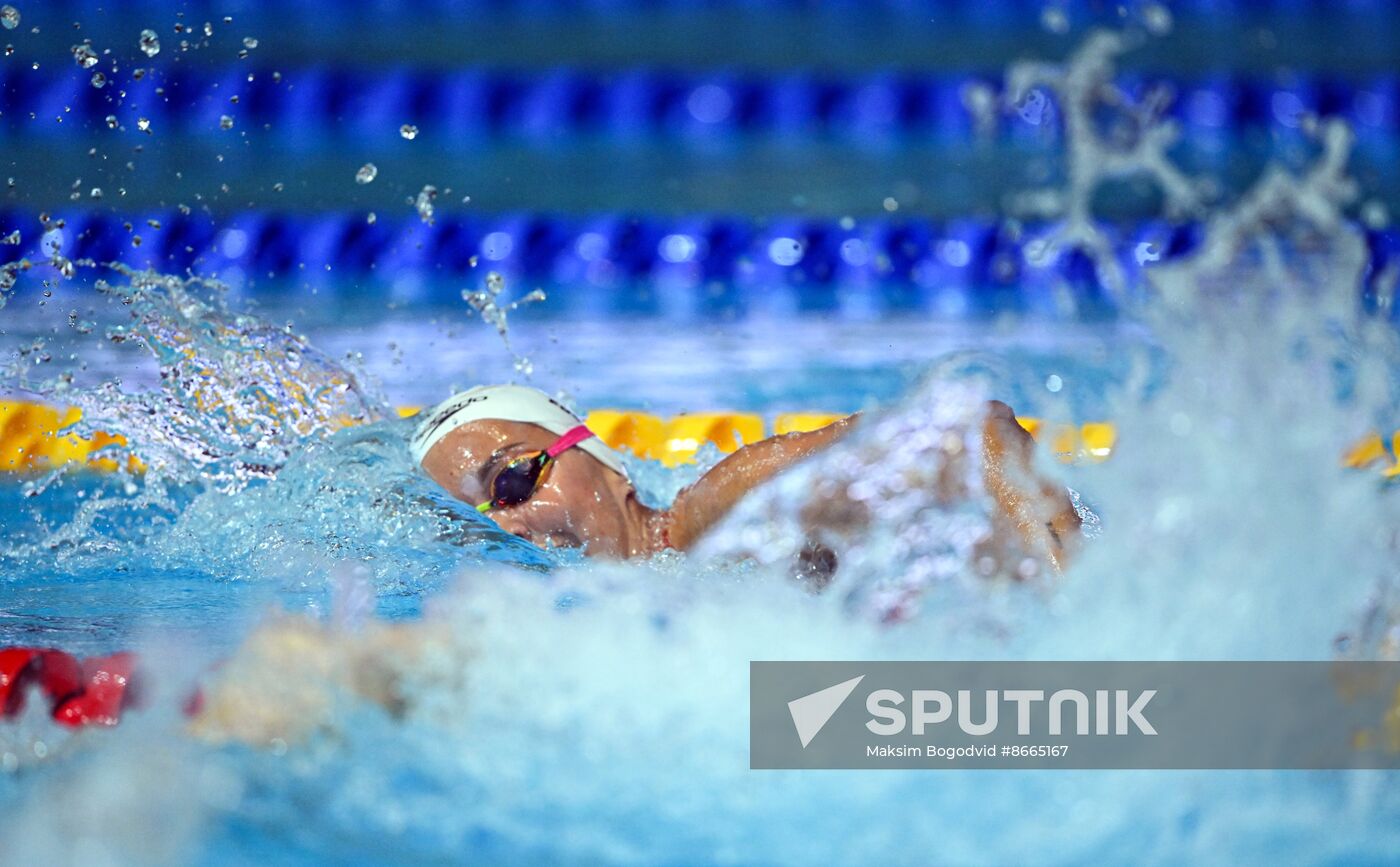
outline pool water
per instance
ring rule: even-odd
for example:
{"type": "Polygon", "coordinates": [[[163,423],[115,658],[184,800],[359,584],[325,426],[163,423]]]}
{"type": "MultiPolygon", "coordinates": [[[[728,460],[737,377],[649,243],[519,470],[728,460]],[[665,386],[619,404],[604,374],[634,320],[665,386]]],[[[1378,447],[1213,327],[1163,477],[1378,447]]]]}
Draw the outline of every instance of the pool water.
{"type": "MultiPolygon", "coordinates": [[[[999,382],[998,393],[1025,414],[1089,420],[1106,417],[1105,387],[1125,376],[1123,347],[1150,348],[1140,329],[1112,322],[1044,328],[1034,322],[928,323],[904,319],[836,323],[824,318],[759,319],[664,331],[649,319],[575,322],[546,315],[513,327],[510,347],[533,361],[532,383],[569,396],[579,407],[624,407],[665,415],[714,410],[754,412],[769,418],[791,411],[852,412],[891,405],[940,363],[999,382]]],[[[282,503],[290,494],[334,523],[344,495],[359,500],[389,479],[353,466],[361,454],[390,463],[395,475],[421,487],[396,445],[413,423],[390,419],[365,430],[352,430],[297,455],[278,480],[230,495],[176,491],[177,510],[147,510],[104,518],[95,532],[21,558],[30,574],[16,574],[0,631],[4,643],[54,643],[94,652],[114,650],[150,629],[208,629],[227,616],[243,626],[241,610],[269,591],[284,603],[302,607],[325,596],[325,582],[296,571],[293,582],[268,581],[268,557],[285,557],[284,547],[323,547],[325,526],[295,527],[282,503]],[[212,507],[245,551],[233,557],[226,538],[210,539],[207,546],[186,534],[209,516],[212,507]],[[328,499],[321,485],[338,476],[350,493],[328,499]],[[247,515],[276,504],[267,522],[250,522],[247,515]],[[178,529],[181,511],[201,513],[178,529]],[[106,550],[108,534],[121,540],[116,551],[106,550]],[[133,544],[154,533],[157,545],[133,544]],[[147,526],[154,514],[162,526],[147,526]]],[[[354,361],[393,406],[422,406],[476,383],[520,379],[515,357],[492,330],[463,310],[411,309],[373,318],[352,308],[318,316],[314,310],[263,311],[268,321],[293,321],[326,356],[354,361]]],[[[23,476],[0,479],[4,530],[11,541],[37,540],[69,521],[83,501],[103,494],[120,498],[127,480],[91,475],[62,479],[38,497],[27,497],[23,476]]],[[[339,526],[336,545],[371,551],[386,544],[430,567],[429,573],[394,577],[398,589],[379,598],[383,614],[417,614],[426,593],[443,587],[468,551],[452,546],[436,558],[395,536],[365,540],[339,526]]],[[[143,349],[107,353],[100,373],[136,389],[158,389],[160,378],[143,349]]],[[[638,458],[639,478],[653,483],[647,494],[661,500],[698,472],[698,466],[669,470],[638,458]]],[[[81,338],[50,344],[54,354],[87,352],[93,341],[81,338]]],[[[315,550],[314,557],[331,563],[338,558],[315,550]]]]}
{"type": "MultiPolygon", "coordinates": [[[[1337,471],[1333,438],[1369,408],[1316,376],[1318,359],[1279,350],[1297,322],[1270,318],[1246,341],[1232,328],[1237,311],[1201,307],[1191,329],[1123,320],[1049,329],[1034,321],[951,324],[791,319],[661,330],[650,322],[529,321],[511,332],[513,351],[532,357],[535,383],[565,390],[584,406],[635,406],[663,413],[724,407],[756,411],[890,409],[966,382],[1049,418],[1112,418],[1123,426],[1121,450],[1108,463],[1063,467],[1047,462],[1104,514],[1104,534],[1065,579],[986,587],[972,596],[931,592],[915,620],[891,630],[848,613],[834,596],[811,597],[778,577],[673,558],[632,565],[592,563],[522,544],[448,502],[411,468],[403,441],[411,422],[388,420],[343,431],[295,450],[279,476],[230,492],[178,482],[153,506],[117,477],[67,476],[30,498],[18,479],[5,484],[5,597],[0,643],[54,644],[83,654],[135,647],[146,661],[153,697],[114,730],[66,733],[31,715],[2,733],[17,770],[0,777],[12,830],[5,857],[17,863],[100,854],[119,862],[278,863],[448,860],[587,863],[991,862],[1112,860],[1205,861],[1298,857],[1311,861],[1386,861],[1396,853],[1394,781],[1385,773],[763,773],[747,771],[747,660],[776,658],[1328,658],[1384,581],[1389,550],[1378,534],[1393,507],[1370,476],[1337,471]],[[182,735],[182,696],[272,608],[327,614],[334,578],[351,569],[373,583],[379,616],[449,624],[461,653],[441,663],[458,677],[429,680],[407,721],[350,700],[313,741],[266,750],[201,744],[182,735]],[[100,492],[119,504],[73,535],[69,518],[100,492]],[[1265,374],[1294,391],[1256,388],[1265,374]]],[[[374,322],[308,314],[303,332],[331,358],[357,352],[360,374],[392,403],[424,403],[458,385],[510,376],[516,360],[493,330],[462,312],[408,310],[374,322]]],[[[635,465],[640,485],[659,498],[698,471],[635,465]]],[[[110,368],[133,385],[157,381],[143,355],[117,347],[110,368]]]]}
{"type": "MultiPolygon", "coordinates": [[[[12,863],[919,863],[1393,863],[1400,854],[1400,788],[1383,772],[757,772],[748,770],[747,669],[753,659],[1325,659],[1393,654],[1396,499],[1376,473],[1339,469],[1339,452],[1364,430],[1394,424],[1400,349],[1393,328],[1362,301],[1394,292],[1394,272],[1377,273],[1348,214],[1354,198],[1329,166],[1345,165],[1346,136],[1326,127],[1311,172],[1265,180],[1256,198],[1211,212],[1198,248],[1148,268],[1148,283],[1118,298],[1118,314],[1093,320],[755,315],[732,321],[568,317],[545,301],[512,320],[509,343],[466,307],[352,308],[310,303],[242,316],[247,300],[151,273],[112,272],[91,330],[66,329],[67,306],[28,299],[11,333],[36,348],[5,382],[83,408],[89,423],[116,427],[151,467],[144,475],[65,475],[0,482],[5,545],[0,550],[0,643],[44,643],[84,654],[134,648],[146,664],[148,700],[113,729],[62,731],[36,710],[0,727],[0,806],[7,820],[0,860],[12,863]],[[1020,580],[979,580],[964,563],[919,585],[907,618],[890,626],[849,600],[926,572],[926,552],[889,548],[813,596],[775,569],[666,554],[642,563],[605,563],[527,545],[436,489],[412,465],[393,405],[428,403],[463,385],[524,378],[587,407],[634,407],[662,413],[723,408],[762,412],[867,410],[871,418],[910,419],[953,394],[1000,399],[1044,419],[1114,420],[1121,438],[1110,461],[1039,466],[1077,491],[1102,522],[1072,570],[1020,580]],[[197,681],[278,610],[338,621],[336,589],[370,587],[375,616],[445,633],[446,643],[414,672],[403,719],[344,695],[310,739],[248,747],[190,738],[181,709],[197,681]]],[[[642,494],[662,501],[718,455],[686,468],[631,462],[642,494]]],[[[772,515],[740,514],[714,531],[719,546],[798,508],[780,488],[760,501],[772,515]]],[[[265,672],[270,693],[298,676],[291,663],[265,672]]],[[[858,449],[880,430],[867,424],[835,449],[858,449]]],[[[1102,238],[1070,220],[1086,244],[1102,238]]],[[[985,520],[974,502],[958,518],[985,520]]]]}

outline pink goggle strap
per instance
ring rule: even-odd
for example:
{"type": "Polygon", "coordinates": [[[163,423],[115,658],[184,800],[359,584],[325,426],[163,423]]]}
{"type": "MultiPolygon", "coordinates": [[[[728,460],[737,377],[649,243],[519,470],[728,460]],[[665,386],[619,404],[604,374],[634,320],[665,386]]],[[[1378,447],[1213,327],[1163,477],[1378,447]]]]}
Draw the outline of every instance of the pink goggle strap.
{"type": "Polygon", "coordinates": [[[545,452],[549,458],[553,459],[566,450],[595,435],[586,425],[580,424],[566,432],[552,445],[545,452]]]}

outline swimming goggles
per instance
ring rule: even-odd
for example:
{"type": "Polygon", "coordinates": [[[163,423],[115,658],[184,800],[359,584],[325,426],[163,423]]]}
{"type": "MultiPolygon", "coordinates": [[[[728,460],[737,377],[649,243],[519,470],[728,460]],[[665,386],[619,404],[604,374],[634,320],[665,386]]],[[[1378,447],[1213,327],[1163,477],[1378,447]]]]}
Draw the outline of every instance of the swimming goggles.
{"type": "Polygon", "coordinates": [[[496,508],[516,506],[529,500],[542,484],[546,471],[558,455],[594,435],[585,425],[580,424],[567,431],[549,448],[515,458],[495,475],[491,483],[491,499],[476,506],[478,511],[484,513],[496,508]]]}

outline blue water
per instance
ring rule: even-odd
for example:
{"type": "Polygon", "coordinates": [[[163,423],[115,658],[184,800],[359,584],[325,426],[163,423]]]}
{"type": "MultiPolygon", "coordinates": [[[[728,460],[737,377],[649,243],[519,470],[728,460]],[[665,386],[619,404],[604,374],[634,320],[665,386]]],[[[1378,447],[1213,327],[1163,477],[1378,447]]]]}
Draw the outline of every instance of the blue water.
{"type": "MultiPolygon", "coordinates": [[[[1374,498],[1374,482],[1350,476],[1317,495],[1321,516],[1274,509],[1258,542],[1248,529],[1182,532],[1164,507],[1195,495],[1198,519],[1221,522],[1229,488],[1335,477],[1329,461],[1295,470],[1283,455],[1317,449],[1310,440],[1243,463],[1209,437],[1161,437],[1179,399],[1218,413],[1256,371],[1215,377],[1215,407],[1180,360],[1185,386],[1164,375],[1157,338],[1126,323],[1047,328],[1033,321],[954,325],[911,322],[756,321],[670,332],[645,321],[579,324],[542,317],[512,333],[512,348],[533,358],[536,383],[569,391],[584,406],[637,406],[664,413],[724,407],[764,412],[895,407],[929,371],[987,384],[1027,414],[1124,421],[1128,444],[1110,463],[1071,468],[1067,477],[1104,510],[1109,533],[1060,587],[992,590],[950,609],[933,600],[913,624],[887,630],[772,578],[679,559],[612,567],[530,549],[440,496],[409,466],[400,420],[348,430],[296,452],[279,477],[233,493],[176,485],[165,506],[114,510],[70,542],[4,555],[0,643],[45,643],[83,653],[138,648],[154,687],[150,703],[113,730],[67,734],[33,716],[4,730],[0,749],[21,757],[18,770],[0,776],[10,831],[2,860],[17,864],[101,856],[113,863],[713,863],[1076,863],[1097,861],[1382,863],[1400,851],[1393,778],[1381,773],[755,772],[747,770],[746,661],[757,658],[1328,657],[1336,634],[1354,625],[1377,576],[1364,547],[1325,572],[1315,567],[1346,547],[1344,507],[1374,498]],[[325,616],[334,574],[355,567],[374,584],[378,616],[449,625],[454,647],[417,685],[418,710],[402,721],[353,700],[336,710],[334,727],[305,742],[268,749],[206,745],[181,734],[180,702],[194,682],[275,608],[325,616]],[[1160,395],[1134,419],[1121,417],[1127,396],[1160,395]]],[[[376,320],[308,314],[304,332],[332,358],[351,350],[392,403],[429,401],[454,385],[509,376],[514,361],[491,330],[467,317],[404,311],[376,320]]],[[[74,476],[29,499],[15,481],[0,486],[9,538],[37,541],[100,491],[127,498],[118,479],[74,476]]],[[[658,498],[697,471],[636,466],[641,485],[658,498]]],[[[153,384],[140,352],[106,359],[133,389],[153,384]]]]}
{"type": "MultiPolygon", "coordinates": [[[[326,526],[314,520],[304,529],[287,520],[288,497],[334,523],[336,511],[396,483],[449,509],[455,507],[408,467],[397,444],[412,424],[395,420],[344,433],[299,453],[278,480],[229,497],[187,488],[174,491],[177,509],[116,510],[81,539],[10,562],[0,644],[46,642],[93,653],[121,648],[148,629],[206,630],[226,621],[242,626],[248,607],[273,601],[297,608],[326,600],[325,581],[299,572],[280,580],[269,573],[289,558],[313,556],[325,563],[355,555],[374,557],[376,546],[391,546],[390,569],[411,562],[415,573],[387,578],[379,599],[379,613],[394,617],[418,614],[424,596],[442,587],[471,548],[417,550],[412,540],[371,527],[334,527],[336,555],[324,554],[326,526]],[[205,543],[199,537],[212,526],[228,529],[205,543]],[[345,490],[326,491],[326,479],[334,478],[345,490]]],[[[1104,388],[1125,375],[1120,347],[1149,345],[1142,332],[1112,322],[1045,329],[1033,323],[936,324],[900,319],[834,324],[825,319],[748,320],[670,332],[645,319],[580,322],[545,315],[515,327],[511,345],[534,362],[533,383],[568,393],[579,406],[641,409],[662,415],[727,409],[773,416],[792,411],[851,412],[892,404],[937,363],[951,363],[963,372],[994,376],[1006,386],[1001,393],[1027,416],[1051,407],[1064,418],[1105,419],[1104,388]],[[1052,375],[1060,379],[1053,394],[1045,385],[1052,375]]],[[[461,311],[405,310],[386,316],[350,308],[317,323],[314,310],[262,311],[269,321],[293,320],[331,358],[353,354],[394,406],[422,406],[468,385],[517,378],[513,358],[490,330],[461,311]]],[[[63,479],[38,497],[25,497],[23,477],[0,478],[0,525],[11,542],[36,542],[69,521],[83,501],[101,495],[121,498],[124,481],[94,474],[63,479]]],[[[136,350],[104,356],[100,376],[120,378],[130,389],[159,388],[146,352],[136,350]]],[[[659,500],[698,470],[669,471],[653,463],[642,471],[659,500]]],[[[506,551],[487,560],[548,562],[504,541],[506,551]]]]}
{"type": "MultiPolygon", "coordinates": [[[[998,130],[1081,172],[1000,150],[1000,162],[963,163],[956,148],[927,152],[866,127],[837,150],[779,150],[784,174],[725,153],[755,141],[737,128],[711,138],[684,88],[670,90],[641,163],[676,168],[665,118],[708,158],[653,185],[625,168],[601,186],[556,167],[590,155],[583,140],[540,139],[551,159],[494,163],[464,151],[420,174],[394,119],[373,121],[378,151],[319,133],[305,167],[274,146],[302,128],[251,104],[217,146],[198,145],[186,104],[160,102],[150,148],[75,185],[47,157],[86,164],[91,130],[53,135],[75,73],[10,76],[51,84],[16,94],[7,126],[24,167],[10,200],[25,237],[0,259],[36,258],[5,306],[2,385],[81,405],[91,420],[125,434],[152,469],[142,476],[73,475],[0,479],[0,644],[47,644],[85,655],[129,648],[140,653],[150,694],[114,730],[61,731],[37,709],[0,726],[0,864],[610,863],[641,864],[1395,863],[1400,857],[1400,794],[1393,774],[1364,772],[755,772],[747,769],[747,666],[754,659],[1275,659],[1395,657],[1395,491],[1373,473],[1341,471],[1337,455],[1359,433],[1395,428],[1400,362],[1394,317],[1393,76],[1376,75],[1378,28],[1362,23],[1352,84],[1340,90],[1318,78],[1205,86],[1174,110],[1223,195],[1186,214],[1158,215],[1151,182],[1117,205],[1128,216],[1189,220],[1115,227],[1103,258],[1140,266],[1120,294],[1081,250],[1047,254],[1040,235],[1058,224],[1002,220],[1005,193],[1092,173],[1106,151],[1071,151],[1056,124],[1076,100],[1029,99],[1001,107],[998,130]],[[796,588],[781,570],[690,556],[619,565],[531,547],[437,490],[411,463],[393,406],[430,404],[459,387],[528,377],[585,408],[849,412],[909,421],[949,395],[1004,399],[1026,416],[1117,423],[1120,443],[1107,463],[1040,461],[1101,517],[1100,531],[1068,573],[1017,582],[975,579],[966,565],[922,583],[909,620],[891,628],[850,600],[927,572],[928,550],[877,549],[820,596],[796,588]],[[403,656],[407,709],[399,716],[339,692],[310,712],[286,699],[323,694],[310,649],[257,659],[258,642],[287,617],[336,624],[327,665],[351,666],[380,623],[406,624],[435,640],[425,657],[403,656]],[[315,723],[306,735],[242,746],[193,737],[180,707],[218,666],[253,666],[246,707],[295,707],[315,723]],[[457,299],[482,281],[471,257],[507,228],[523,241],[500,258],[513,299],[540,283],[552,297],[511,314],[510,345],[457,299]],[[226,307],[212,287],[79,264],[70,280],[50,248],[223,274],[232,285],[226,307]],[[1315,140],[1297,111],[1317,98],[1358,123],[1357,168],[1374,201],[1323,170],[1349,158],[1344,136],[1315,140]],[[1268,152],[1315,174],[1274,183],[1261,219],[1233,198],[1268,152]],[[677,271],[663,248],[664,232],[701,237],[738,241],[677,271]],[[435,230],[403,200],[429,178],[443,187],[435,230]],[[371,589],[373,623],[342,625],[345,587],[371,589]],[[31,214],[76,201],[67,236],[39,232],[31,214]],[[958,225],[984,240],[948,257],[932,241],[958,225]],[[161,214],[170,233],[94,205],[97,182],[122,212],[161,214]],[[373,157],[383,164],[374,186],[355,185],[354,168],[373,157]],[[475,169],[470,207],[447,185],[475,169]],[[210,206],[185,221],[168,212],[182,199],[210,206]],[[513,207],[602,215],[522,218],[513,207]],[[881,240],[848,251],[837,228],[881,240]],[[922,234],[902,259],[906,214],[922,234]],[[812,241],[799,265],[786,241],[812,241]],[[716,217],[730,206],[768,219],[716,217]],[[999,177],[1007,161],[1031,176],[999,177]],[[376,231],[361,210],[384,210],[376,231]]],[[[799,503],[777,485],[749,500],[706,541],[721,552],[781,524],[799,503]]],[[[644,499],[662,503],[718,457],[712,449],[689,468],[630,463],[644,499]]],[[[1231,17],[1228,53],[1273,75],[1278,35],[1231,17]]],[[[886,116],[893,79],[847,76],[823,124],[848,100],[886,116]]],[[[56,12],[27,10],[21,61],[51,64],[56,12]]],[[[1130,106],[1106,131],[1126,147],[1162,127],[1130,106]]],[[[215,49],[231,86],[245,78],[232,53],[250,31],[219,26],[215,49]]],[[[888,445],[867,425],[829,454],[858,461],[888,445]]],[[[1075,80],[1098,99],[1112,74],[1111,50],[1075,80]]],[[[74,114],[107,136],[101,104],[122,86],[115,80],[74,114]]],[[[339,132],[372,119],[313,98],[339,132]]],[[[1174,67],[1198,75],[1194,31],[1186,30],[1174,67]]],[[[442,38],[427,53],[459,64],[462,45],[442,38]]],[[[158,77],[131,74],[132,93],[150,101],[158,77]]],[[[877,510],[878,540],[911,524],[877,510]]],[[[291,15],[281,58],[302,60],[291,15]]],[[[962,74],[921,79],[947,98],[962,74]]],[[[184,68],[169,34],[159,68],[184,68]]],[[[342,49],[375,30],[336,28],[342,49]]],[[[1198,27],[1219,4],[1184,4],[1198,27]]],[[[1087,214],[1094,189],[1064,191],[1087,214]]],[[[906,59],[937,53],[904,37],[906,59]]],[[[491,151],[514,147],[487,123],[491,151]]],[[[109,131],[124,149],[140,132],[109,131]]],[[[763,74],[764,95],[789,86],[763,74]]]]}

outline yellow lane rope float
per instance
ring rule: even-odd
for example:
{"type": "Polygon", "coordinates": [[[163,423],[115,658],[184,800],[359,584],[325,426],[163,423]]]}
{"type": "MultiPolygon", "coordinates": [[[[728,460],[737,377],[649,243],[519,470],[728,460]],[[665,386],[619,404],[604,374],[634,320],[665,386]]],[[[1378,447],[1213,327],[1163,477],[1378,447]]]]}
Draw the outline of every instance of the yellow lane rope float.
{"type": "MultiPolygon", "coordinates": [[[[830,413],[786,413],[773,416],[771,426],[759,414],[730,412],[689,413],[667,418],[644,412],[619,409],[596,409],[587,414],[586,423],[608,445],[673,466],[691,461],[704,443],[714,443],[724,454],[770,435],[818,429],[844,416],[830,413]]],[[[70,464],[108,472],[117,468],[116,460],[102,449],[126,444],[125,438],[100,432],[87,438],[71,433],[58,435],[81,418],[77,408],[62,409],[27,401],[0,401],[0,472],[36,472],[70,464]]],[[[1114,452],[1117,433],[1112,422],[1090,422],[1077,425],[1047,422],[1031,417],[1018,417],[1020,424],[1062,460],[1104,461],[1114,452]]],[[[1379,466],[1385,478],[1400,477],[1400,430],[1395,431],[1388,446],[1380,434],[1373,433],[1354,444],[1342,455],[1341,464],[1352,469],[1379,466]]],[[[418,413],[419,407],[400,407],[397,413],[405,418],[418,413]]],[[[144,467],[133,457],[129,466],[138,471],[144,467]]]]}

